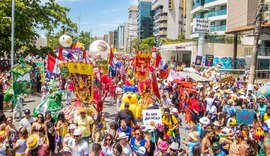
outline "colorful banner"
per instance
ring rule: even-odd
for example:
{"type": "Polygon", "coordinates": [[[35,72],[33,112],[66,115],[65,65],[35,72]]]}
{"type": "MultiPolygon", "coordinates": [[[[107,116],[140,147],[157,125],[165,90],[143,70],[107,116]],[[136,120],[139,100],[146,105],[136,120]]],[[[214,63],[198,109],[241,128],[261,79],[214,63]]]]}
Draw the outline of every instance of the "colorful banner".
{"type": "Polygon", "coordinates": [[[205,66],[211,67],[212,65],[213,67],[214,55],[206,55],[205,58],[205,66]]]}
{"type": "Polygon", "coordinates": [[[144,80],[148,78],[149,76],[149,67],[151,60],[151,54],[140,53],[136,55],[135,62],[135,76],[140,80],[144,80]]]}
{"type": "Polygon", "coordinates": [[[196,65],[200,66],[202,62],[202,56],[196,56],[195,62],[195,66],[196,65]]]}
{"type": "Polygon", "coordinates": [[[88,75],[92,75],[93,73],[93,68],[92,64],[79,63],[75,62],[69,62],[68,65],[69,73],[71,74],[75,74],[88,75]]]}
{"type": "Polygon", "coordinates": [[[45,81],[45,74],[44,63],[42,62],[36,62],[36,66],[38,67],[39,71],[39,72],[41,75],[41,82],[44,83],[45,81]]]}
{"type": "Polygon", "coordinates": [[[238,110],[236,113],[236,120],[238,124],[252,124],[253,118],[254,120],[254,114],[255,116],[254,110],[250,109],[241,109],[243,110],[238,110]]]}
{"type": "Polygon", "coordinates": [[[92,64],[88,64],[75,62],[69,62],[67,66],[68,66],[68,70],[70,78],[74,83],[75,93],[76,97],[82,102],[85,102],[90,103],[91,100],[93,100],[93,66],[92,64]]]}
{"type": "Polygon", "coordinates": [[[150,110],[143,110],[143,125],[147,126],[146,127],[146,128],[155,127],[156,124],[158,123],[162,123],[162,117],[161,110],[159,109],[152,109],[150,110]]]}

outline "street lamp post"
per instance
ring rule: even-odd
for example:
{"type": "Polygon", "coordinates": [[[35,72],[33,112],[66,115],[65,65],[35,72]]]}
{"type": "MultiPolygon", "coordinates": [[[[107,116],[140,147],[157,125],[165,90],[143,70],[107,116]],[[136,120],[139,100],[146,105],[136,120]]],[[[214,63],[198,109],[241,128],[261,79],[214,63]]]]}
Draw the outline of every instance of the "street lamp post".
{"type": "Polygon", "coordinates": [[[11,34],[11,67],[13,67],[14,63],[14,21],[15,7],[15,0],[12,0],[12,19],[11,34]]]}
{"type": "Polygon", "coordinates": [[[81,16],[84,15],[90,16],[90,13],[82,14],[80,11],[78,19],[79,22],[78,27],[78,32],[77,32],[79,35],[80,31],[80,26],[81,16]]]}

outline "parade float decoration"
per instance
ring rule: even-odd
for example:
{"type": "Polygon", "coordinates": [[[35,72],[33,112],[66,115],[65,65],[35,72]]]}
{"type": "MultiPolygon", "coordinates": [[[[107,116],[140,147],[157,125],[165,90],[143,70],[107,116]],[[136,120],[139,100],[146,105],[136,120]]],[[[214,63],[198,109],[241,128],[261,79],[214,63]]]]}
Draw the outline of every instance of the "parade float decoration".
{"type": "Polygon", "coordinates": [[[59,42],[61,46],[66,48],[71,46],[72,44],[72,38],[69,36],[65,34],[61,36],[60,35],[59,42]]]}
{"type": "Polygon", "coordinates": [[[127,93],[126,91],[123,95],[122,99],[122,103],[120,107],[120,110],[123,110],[124,108],[125,103],[129,103],[129,111],[130,109],[133,113],[135,118],[142,118],[142,109],[138,104],[138,95],[136,93],[129,91],[127,93]]]}
{"type": "Polygon", "coordinates": [[[62,92],[58,91],[56,92],[55,92],[50,93],[50,95],[36,107],[35,107],[33,111],[33,115],[36,116],[40,113],[45,114],[46,111],[51,111],[52,118],[56,121],[59,113],[63,107],[62,102],[61,104],[62,98],[62,92]]]}
{"type": "Polygon", "coordinates": [[[22,97],[19,96],[25,94],[30,94],[32,86],[30,80],[30,74],[29,74],[33,69],[31,65],[25,63],[24,61],[25,60],[21,58],[19,62],[19,64],[14,65],[11,69],[11,73],[13,78],[12,81],[12,86],[6,90],[4,97],[4,102],[9,103],[7,102],[12,102],[12,104],[14,107],[14,113],[13,115],[15,119],[17,113],[20,113],[20,118],[22,117],[23,105],[23,100],[20,100],[22,97]],[[20,101],[17,103],[18,99],[20,101]]]}
{"type": "Polygon", "coordinates": [[[149,53],[145,53],[140,51],[140,52],[137,53],[135,59],[134,58],[135,70],[134,68],[135,76],[136,78],[141,81],[141,80],[145,80],[145,79],[149,78],[149,68],[151,60],[151,54],[149,53]]]}

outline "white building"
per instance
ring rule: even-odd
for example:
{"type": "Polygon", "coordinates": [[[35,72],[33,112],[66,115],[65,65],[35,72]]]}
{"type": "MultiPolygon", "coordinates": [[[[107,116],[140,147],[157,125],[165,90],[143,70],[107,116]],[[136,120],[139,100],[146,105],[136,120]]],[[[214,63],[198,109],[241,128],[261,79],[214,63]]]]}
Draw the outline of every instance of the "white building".
{"type": "Polygon", "coordinates": [[[152,9],[154,12],[154,22],[153,35],[156,37],[162,37],[172,39],[177,39],[178,36],[181,32],[185,32],[185,19],[183,10],[184,6],[184,4],[182,0],[153,0],[152,3],[152,9]]]}
{"type": "Polygon", "coordinates": [[[117,31],[118,33],[118,49],[121,51],[125,50],[124,49],[124,24],[120,24],[118,27],[117,31]]]}
{"type": "Polygon", "coordinates": [[[124,46],[124,51],[127,52],[128,50],[128,46],[129,42],[128,37],[128,22],[125,22],[124,25],[124,44],[123,42],[124,46]]]}

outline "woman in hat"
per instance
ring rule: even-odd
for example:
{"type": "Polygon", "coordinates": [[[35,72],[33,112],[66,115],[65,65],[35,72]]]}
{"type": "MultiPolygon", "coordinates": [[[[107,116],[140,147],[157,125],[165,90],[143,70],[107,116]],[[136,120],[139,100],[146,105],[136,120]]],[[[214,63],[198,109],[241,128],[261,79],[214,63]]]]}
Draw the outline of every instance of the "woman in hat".
{"type": "Polygon", "coordinates": [[[93,131],[95,139],[96,144],[97,143],[101,141],[102,141],[102,139],[104,136],[104,134],[107,128],[106,129],[105,113],[101,112],[99,112],[97,116],[97,118],[95,122],[93,127],[93,131]]]}
{"type": "Polygon", "coordinates": [[[182,140],[182,143],[186,145],[185,148],[185,150],[188,155],[189,156],[193,156],[193,147],[199,144],[200,144],[200,134],[196,131],[192,131],[194,132],[190,132],[188,135],[189,137],[188,141],[182,140]]]}
{"type": "Polygon", "coordinates": [[[180,147],[178,142],[172,142],[169,147],[170,155],[171,156],[178,156],[179,150],[180,152],[180,147]]]}
{"type": "Polygon", "coordinates": [[[74,124],[70,124],[68,127],[69,132],[68,132],[63,140],[63,146],[66,146],[71,145],[71,144],[74,139],[74,134],[73,136],[75,129],[78,127],[74,124]]]}
{"type": "Polygon", "coordinates": [[[64,146],[60,152],[61,155],[64,156],[72,156],[72,149],[68,146],[64,146]]]}
{"type": "Polygon", "coordinates": [[[158,142],[158,151],[159,149],[158,153],[153,154],[156,156],[166,156],[167,155],[167,151],[169,147],[168,143],[165,141],[162,140],[158,142]]]}
{"type": "Polygon", "coordinates": [[[235,142],[230,145],[229,154],[230,155],[243,156],[247,156],[247,150],[249,147],[249,146],[246,141],[245,141],[243,136],[241,132],[240,132],[236,134],[235,138],[235,142]]]}
{"type": "Polygon", "coordinates": [[[113,137],[109,134],[107,134],[104,139],[103,149],[102,150],[100,154],[100,156],[105,156],[112,155],[113,151],[112,147],[113,143],[113,137]]]}
{"type": "Polygon", "coordinates": [[[19,135],[20,137],[16,142],[13,148],[13,152],[14,151],[16,156],[24,156],[25,154],[25,150],[27,149],[26,142],[28,136],[28,132],[27,129],[23,128],[21,128],[19,132],[19,135]]]}
{"type": "Polygon", "coordinates": [[[49,154],[47,153],[46,155],[45,151],[46,152],[48,148],[48,144],[40,144],[40,139],[38,135],[36,134],[34,134],[29,136],[26,142],[27,148],[25,152],[25,156],[44,156],[49,154]]]}
{"type": "Polygon", "coordinates": [[[122,133],[124,132],[120,133],[118,138],[117,139],[122,147],[123,151],[123,155],[126,156],[130,156],[132,155],[132,151],[131,147],[128,143],[127,138],[128,140],[128,136],[124,133],[122,133]]]}

